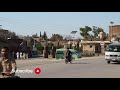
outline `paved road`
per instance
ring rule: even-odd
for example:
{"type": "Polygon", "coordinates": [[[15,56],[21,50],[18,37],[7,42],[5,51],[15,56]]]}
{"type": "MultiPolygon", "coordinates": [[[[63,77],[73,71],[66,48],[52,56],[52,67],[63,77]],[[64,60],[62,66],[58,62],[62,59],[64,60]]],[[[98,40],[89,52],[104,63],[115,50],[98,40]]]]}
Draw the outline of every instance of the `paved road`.
{"type": "Polygon", "coordinates": [[[45,60],[45,59],[43,60],[37,59],[29,61],[28,60],[24,61],[20,60],[22,61],[17,61],[18,65],[18,70],[27,70],[25,69],[32,70],[33,72],[33,73],[18,73],[16,74],[22,78],[120,78],[120,64],[115,63],[107,64],[108,63],[104,60],[104,56],[99,56],[97,57],[82,58],[79,60],[73,61],[73,63],[71,64],[65,64],[64,61],[57,61],[54,59],[55,60],[49,59],[51,60],[45,60]],[[34,71],[35,68],[38,68],[36,67],[41,68],[41,73],[37,75],[37,74],[34,73],[34,71]]]}

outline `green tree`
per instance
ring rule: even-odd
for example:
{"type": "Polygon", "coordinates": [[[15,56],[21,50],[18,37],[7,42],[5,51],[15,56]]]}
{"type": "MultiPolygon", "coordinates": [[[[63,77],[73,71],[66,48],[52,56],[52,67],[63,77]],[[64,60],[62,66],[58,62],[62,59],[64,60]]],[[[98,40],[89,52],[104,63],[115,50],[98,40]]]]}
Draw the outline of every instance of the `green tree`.
{"type": "Polygon", "coordinates": [[[100,32],[103,32],[104,34],[104,30],[101,28],[94,26],[93,25],[93,30],[92,31],[94,35],[94,37],[97,37],[100,32]]]}
{"type": "Polygon", "coordinates": [[[42,37],[41,32],[40,30],[40,37],[42,37]]]}
{"type": "Polygon", "coordinates": [[[108,40],[109,36],[109,34],[108,33],[104,33],[104,36],[103,40],[108,40]]]}
{"type": "Polygon", "coordinates": [[[27,37],[23,39],[27,41],[27,46],[31,48],[32,50],[34,43],[34,39],[31,37],[27,37]]]}
{"type": "Polygon", "coordinates": [[[55,45],[51,42],[49,43],[48,44],[48,48],[51,49],[53,48],[51,47],[55,45]]]}
{"type": "Polygon", "coordinates": [[[18,39],[20,37],[18,36],[17,36],[15,32],[10,32],[12,31],[2,29],[1,31],[0,29],[0,38],[6,39],[10,38],[13,39],[18,39]]]}
{"type": "Polygon", "coordinates": [[[41,43],[37,43],[36,46],[37,50],[41,51],[43,48],[42,44],[41,43]]]}
{"type": "Polygon", "coordinates": [[[80,28],[80,35],[86,40],[87,40],[91,37],[90,36],[89,32],[92,31],[91,27],[87,26],[84,27],[86,28],[80,28]]]}
{"type": "Polygon", "coordinates": [[[44,35],[43,33],[42,38],[44,38],[45,41],[47,38],[48,38],[46,32],[44,30],[44,35]]]}
{"type": "Polygon", "coordinates": [[[98,39],[97,38],[99,33],[102,32],[103,32],[103,40],[109,39],[108,38],[108,34],[106,34],[104,30],[101,28],[94,26],[93,25],[93,30],[92,31],[94,35],[93,39],[94,37],[94,40],[100,40],[98,39]]]}
{"type": "Polygon", "coordinates": [[[105,32],[102,28],[94,26],[93,27],[93,28],[86,26],[84,27],[86,28],[80,28],[80,35],[86,40],[92,40],[90,41],[95,40],[101,40],[98,38],[98,34],[101,32],[103,32],[103,40],[107,40],[108,38],[108,34],[106,33],[105,32]],[[93,35],[89,33],[91,32],[89,31],[92,31],[93,35]]]}
{"type": "Polygon", "coordinates": [[[50,40],[55,41],[59,40],[63,40],[63,36],[62,36],[59,34],[53,34],[51,38],[50,39],[50,40]]]}

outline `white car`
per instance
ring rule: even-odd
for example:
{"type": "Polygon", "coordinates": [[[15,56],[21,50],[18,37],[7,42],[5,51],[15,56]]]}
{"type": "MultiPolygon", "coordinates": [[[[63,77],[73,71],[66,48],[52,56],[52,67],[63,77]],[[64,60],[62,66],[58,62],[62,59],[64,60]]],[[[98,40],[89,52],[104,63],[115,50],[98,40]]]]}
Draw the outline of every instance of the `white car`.
{"type": "Polygon", "coordinates": [[[107,60],[107,63],[110,64],[110,62],[119,62],[120,64],[120,43],[111,43],[113,44],[109,44],[106,48],[105,53],[105,60],[107,60]]]}

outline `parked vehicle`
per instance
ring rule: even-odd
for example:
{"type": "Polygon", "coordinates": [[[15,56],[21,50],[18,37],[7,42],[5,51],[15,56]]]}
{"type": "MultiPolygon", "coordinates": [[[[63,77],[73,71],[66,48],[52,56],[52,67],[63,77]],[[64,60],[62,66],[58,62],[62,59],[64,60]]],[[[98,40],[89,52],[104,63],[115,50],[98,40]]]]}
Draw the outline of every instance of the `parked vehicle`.
{"type": "MultiPolygon", "coordinates": [[[[66,59],[64,57],[64,53],[65,49],[63,48],[59,49],[56,49],[56,56],[55,54],[56,59],[64,59],[62,60],[66,59]]],[[[74,58],[76,60],[80,58],[81,58],[81,53],[73,49],[69,49],[72,53],[72,58],[74,58]]]]}
{"type": "Polygon", "coordinates": [[[107,63],[110,64],[110,62],[119,62],[120,64],[120,43],[111,43],[113,44],[109,44],[106,48],[105,53],[105,60],[107,60],[107,63]]]}

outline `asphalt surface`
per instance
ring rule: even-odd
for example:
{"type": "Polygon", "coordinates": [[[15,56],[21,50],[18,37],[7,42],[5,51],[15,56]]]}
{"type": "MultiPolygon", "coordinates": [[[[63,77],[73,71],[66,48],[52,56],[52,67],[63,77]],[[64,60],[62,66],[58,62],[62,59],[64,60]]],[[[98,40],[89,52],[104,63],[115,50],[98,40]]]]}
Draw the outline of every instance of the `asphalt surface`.
{"type": "Polygon", "coordinates": [[[28,71],[23,73],[20,72],[17,72],[16,75],[20,76],[22,78],[120,78],[120,64],[116,63],[107,64],[106,59],[105,61],[104,56],[99,56],[95,57],[90,57],[82,58],[78,60],[74,60],[71,65],[70,63],[66,64],[65,64],[64,60],[47,59],[39,59],[39,58],[27,60],[21,60],[17,61],[18,69],[19,70],[24,70],[28,71]],[[38,74],[35,73],[35,69],[37,68],[40,68],[41,72],[38,74]]]}

